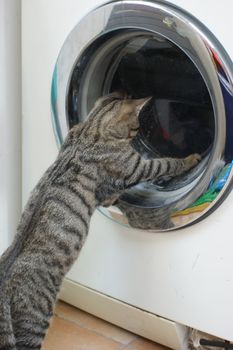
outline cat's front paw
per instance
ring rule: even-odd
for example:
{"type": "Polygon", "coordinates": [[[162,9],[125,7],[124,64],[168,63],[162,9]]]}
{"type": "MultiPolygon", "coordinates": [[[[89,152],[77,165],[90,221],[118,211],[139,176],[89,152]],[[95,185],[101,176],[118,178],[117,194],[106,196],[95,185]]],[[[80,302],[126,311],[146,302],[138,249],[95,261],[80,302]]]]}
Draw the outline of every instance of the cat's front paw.
{"type": "Polygon", "coordinates": [[[188,170],[196,166],[201,160],[201,156],[199,154],[195,153],[190,155],[185,158],[186,170],[188,170]]]}

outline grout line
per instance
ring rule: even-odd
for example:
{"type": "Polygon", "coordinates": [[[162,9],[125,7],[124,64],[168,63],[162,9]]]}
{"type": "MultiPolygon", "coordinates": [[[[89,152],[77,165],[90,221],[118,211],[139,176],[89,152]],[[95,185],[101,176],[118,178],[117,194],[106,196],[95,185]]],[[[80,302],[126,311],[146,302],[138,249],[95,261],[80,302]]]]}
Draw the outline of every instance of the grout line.
{"type": "MultiPolygon", "coordinates": [[[[127,347],[131,342],[131,340],[128,344],[124,344],[118,341],[113,338],[106,336],[106,335],[99,332],[98,331],[88,327],[81,323],[79,323],[73,320],[68,319],[65,317],[60,315],[55,312],[54,315],[55,316],[61,319],[69,322],[73,324],[74,324],[79,327],[87,330],[105,338],[108,340],[114,341],[116,343],[120,345],[125,346],[127,347]]],[[[122,347],[118,348],[121,349],[121,348],[122,347]]]]}
{"type": "Polygon", "coordinates": [[[136,335],[134,339],[133,339],[127,344],[123,345],[123,347],[120,347],[119,350],[123,350],[132,345],[132,344],[135,340],[140,339],[140,337],[136,335]]]}
{"type": "Polygon", "coordinates": [[[127,348],[129,345],[130,347],[130,343],[127,345],[123,346],[118,349],[119,350],[123,350],[127,348]]]}
{"type": "MultiPolygon", "coordinates": [[[[89,331],[93,331],[97,334],[102,335],[102,336],[108,338],[106,339],[112,340],[123,345],[129,346],[127,345],[131,344],[131,342],[136,340],[136,339],[140,338],[137,334],[133,333],[132,332],[117,325],[111,323],[94,315],[90,314],[89,315],[91,317],[97,320],[98,321],[99,320],[108,324],[111,326],[123,331],[127,333],[133,337],[128,343],[123,343],[110,336],[109,337],[99,331],[89,327],[85,325],[85,323],[80,322],[59,314],[59,312],[56,312],[56,308],[54,314],[55,315],[65,320],[73,323],[83,328],[85,328],[89,330],[89,331]]],[[[76,309],[79,310],[83,313],[88,315],[89,314],[88,313],[80,309],[76,309]]]]}

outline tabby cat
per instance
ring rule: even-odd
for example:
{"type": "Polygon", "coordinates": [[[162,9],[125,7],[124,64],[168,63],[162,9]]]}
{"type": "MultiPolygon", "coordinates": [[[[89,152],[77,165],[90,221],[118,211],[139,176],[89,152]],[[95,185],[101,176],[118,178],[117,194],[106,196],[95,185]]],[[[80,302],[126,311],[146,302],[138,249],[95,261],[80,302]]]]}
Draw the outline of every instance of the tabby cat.
{"type": "Polygon", "coordinates": [[[73,127],[68,134],[55,162],[46,172],[32,193],[24,211],[13,243],[3,255],[0,261],[0,350],[19,350],[40,349],[53,312],[55,300],[64,276],[76,259],[87,236],[91,216],[97,206],[102,205],[109,205],[126,189],[140,182],[153,180],[157,177],[167,173],[171,176],[179,175],[196,165],[200,158],[197,154],[191,155],[184,159],[165,159],[147,160],[142,158],[131,146],[132,139],[136,134],[139,127],[138,116],[141,109],[149,99],[130,100],[122,98],[121,94],[113,93],[98,100],[89,115],[88,120],[73,127]]]}

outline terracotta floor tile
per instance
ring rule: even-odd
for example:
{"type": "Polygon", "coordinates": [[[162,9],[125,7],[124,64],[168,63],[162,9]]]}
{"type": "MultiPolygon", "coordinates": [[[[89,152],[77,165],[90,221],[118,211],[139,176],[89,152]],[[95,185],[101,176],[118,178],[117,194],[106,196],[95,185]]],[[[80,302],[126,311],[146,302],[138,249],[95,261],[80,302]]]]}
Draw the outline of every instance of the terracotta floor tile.
{"type": "Polygon", "coordinates": [[[123,350],[172,350],[164,346],[150,341],[143,338],[140,338],[134,341],[127,347],[123,350]]]}
{"type": "Polygon", "coordinates": [[[126,345],[132,342],[138,336],[111,324],[98,318],[80,310],[73,307],[63,302],[59,301],[57,304],[55,311],[55,314],[67,320],[71,320],[77,324],[85,327],[109,338],[126,345]]]}
{"type": "Polygon", "coordinates": [[[42,350],[118,350],[122,348],[122,345],[112,340],[110,340],[100,335],[85,328],[83,328],[69,321],[60,318],[54,315],[50,328],[43,345],[42,350]]]}

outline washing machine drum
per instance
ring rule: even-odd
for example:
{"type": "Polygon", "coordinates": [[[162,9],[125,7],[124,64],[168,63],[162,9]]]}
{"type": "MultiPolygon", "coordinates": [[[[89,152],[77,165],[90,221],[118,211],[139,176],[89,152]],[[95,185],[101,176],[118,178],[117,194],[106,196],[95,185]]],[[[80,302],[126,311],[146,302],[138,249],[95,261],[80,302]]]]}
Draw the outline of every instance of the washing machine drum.
{"type": "Polygon", "coordinates": [[[133,143],[138,152],[147,158],[164,157],[184,157],[192,153],[200,153],[203,159],[198,166],[179,178],[173,179],[165,177],[152,184],[146,183],[140,184],[125,192],[121,197],[119,206],[121,210],[111,208],[103,213],[120,222],[126,222],[131,217],[140,218],[138,227],[154,229],[172,229],[193,224],[212,212],[223,200],[231,189],[233,144],[233,71],[232,62],[222,46],[203,24],[186,12],[168,3],[136,0],[132,1],[125,0],[107,3],[92,11],[79,22],[67,38],[60,52],[54,71],[52,86],[52,105],[54,128],[58,143],[62,143],[69,129],[74,125],[85,119],[98,97],[117,90],[124,90],[131,98],[154,97],[140,113],[140,130],[133,143]],[[167,212],[170,225],[156,224],[156,216],[167,212]]]}

